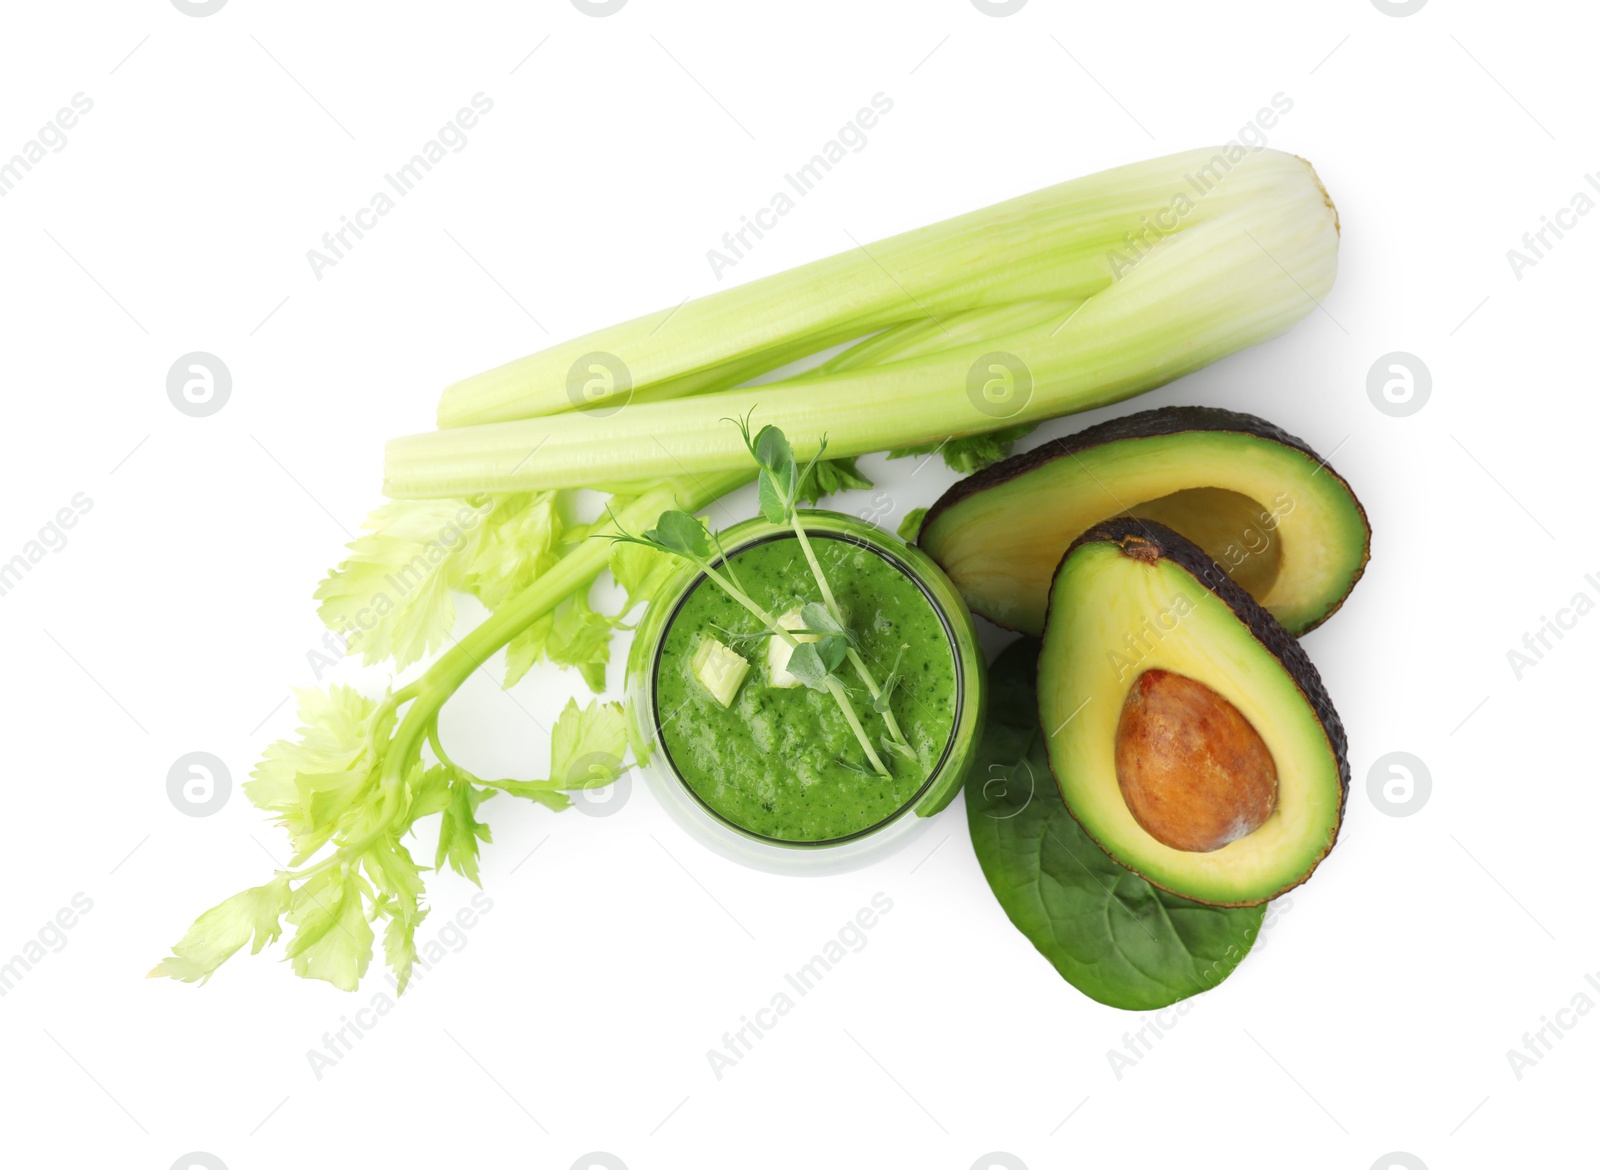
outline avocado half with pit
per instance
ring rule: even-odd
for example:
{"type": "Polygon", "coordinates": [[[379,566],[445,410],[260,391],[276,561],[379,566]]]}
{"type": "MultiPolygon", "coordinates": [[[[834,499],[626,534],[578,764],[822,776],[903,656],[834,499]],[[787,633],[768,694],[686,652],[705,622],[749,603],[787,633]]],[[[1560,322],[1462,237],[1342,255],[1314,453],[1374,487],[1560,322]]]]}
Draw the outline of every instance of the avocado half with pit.
{"type": "Polygon", "coordinates": [[[1305,881],[1335,843],[1349,783],[1345,733],[1316,670],[1294,637],[1191,541],[1157,522],[1120,518],[1096,525],[1071,544],[1052,579],[1038,671],[1038,699],[1051,767],[1068,810],[1107,853],[1157,886],[1192,900],[1227,906],[1258,905],[1305,881]]]}
{"type": "Polygon", "coordinates": [[[1258,417],[1220,409],[1182,406],[1152,410],[1111,421],[1009,458],[957,483],[927,511],[916,542],[938,562],[974,610],[998,625],[1035,635],[1042,633],[1050,577],[1066,545],[1092,525],[1120,514],[1164,523],[1192,540],[1296,636],[1316,627],[1340,606],[1365,569],[1371,544],[1366,514],[1347,483],[1305,443],[1258,417]]]}

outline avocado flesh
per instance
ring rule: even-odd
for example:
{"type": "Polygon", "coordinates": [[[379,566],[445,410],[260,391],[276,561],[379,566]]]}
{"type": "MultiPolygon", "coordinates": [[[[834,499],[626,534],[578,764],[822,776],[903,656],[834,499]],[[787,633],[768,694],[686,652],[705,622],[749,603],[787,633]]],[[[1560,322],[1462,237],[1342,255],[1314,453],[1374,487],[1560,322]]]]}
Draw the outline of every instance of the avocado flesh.
{"type": "Polygon", "coordinates": [[[1282,558],[1282,542],[1255,536],[1258,518],[1268,509],[1251,497],[1228,489],[1204,487],[1182,490],[1139,504],[1123,514],[1160,523],[1188,537],[1220,565],[1228,566],[1229,548],[1245,550],[1253,546],[1260,550],[1242,558],[1229,574],[1248,592],[1258,598],[1269,595],[1276,581],[1282,558]]]}
{"type": "Polygon", "coordinates": [[[1123,514],[1156,520],[1191,538],[1296,636],[1314,628],[1338,608],[1364,570],[1371,538],[1364,511],[1346,483],[1301,441],[1254,416],[1210,408],[1170,407],[1121,418],[1012,457],[956,484],[928,511],[916,541],[943,567],[974,611],[1005,627],[1035,635],[1042,633],[1050,578],[1067,544],[1094,524],[1123,514]]]}
{"type": "Polygon", "coordinates": [[[1117,861],[1169,892],[1214,905],[1256,905],[1303,882],[1335,843],[1348,784],[1343,729],[1312,664],[1290,634],[1232,580],[1216,572],[1205,552],[1175,532],[1151,521],[1124,518],[1101,524],[1083,535],[1062,559],[1049,590],[1049,614],[1039,659],[1038,694],[1051,767],[1067,807],[1092,838],[1117,861]],[[1277,803],[1270,816],[1254,831],[1211,852],[1190,852],[1165,845],[1140,826],[1124,801],[1116,771],[1117,726],[1127,692],[1149,670],[1163,670],[1200,682],[1233,705],[1262,738],[1278,771],[1277,803]]]}

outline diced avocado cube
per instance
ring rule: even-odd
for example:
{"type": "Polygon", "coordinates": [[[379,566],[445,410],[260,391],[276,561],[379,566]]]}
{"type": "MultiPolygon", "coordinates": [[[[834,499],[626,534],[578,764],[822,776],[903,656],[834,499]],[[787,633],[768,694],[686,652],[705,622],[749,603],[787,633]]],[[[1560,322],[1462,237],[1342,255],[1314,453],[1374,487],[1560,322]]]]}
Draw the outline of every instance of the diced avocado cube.
{"type": "Polygon", "coordinates": [[[749,662],[742,656],[715,638],[707,636],[701,640],[694,653],[691,665],[693,675],[725,709],[729,707],[750,668],[749,662]]]}
{"type": "MultiPolygon", "coordinates": [[[[777,688],[793,688],[801,685],[801,680],[786,669],[794,648],[781,638],[775,636],[768,639],[767,667],[768,685],[777,688]]],[[[802,607],[797,605],[777,618],[777,624],[788,631],[805,629],[805,623],[801,615],[802,607]]],[[[819,640],[818,636],[809,634],[796,635],[796,642],[815,642],[819,640]]]]}

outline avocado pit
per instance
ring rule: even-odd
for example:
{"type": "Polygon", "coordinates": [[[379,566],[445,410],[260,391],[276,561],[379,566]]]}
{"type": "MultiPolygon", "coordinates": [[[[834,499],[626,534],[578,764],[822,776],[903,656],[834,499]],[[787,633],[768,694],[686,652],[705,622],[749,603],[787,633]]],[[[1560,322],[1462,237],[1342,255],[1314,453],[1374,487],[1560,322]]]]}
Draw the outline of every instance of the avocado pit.
{"type": "Polygon", "coordinates": [[[1185,852],[1210,853],[1253,832],[1269,819],[1276,807],[1279,780],[1273,756],[1251,723],[1232,703],[1203,683],[1173,672],[1153,668],[1142,673],[1130,688],[1119,716],[1115,746],[1115,770],[1124,801],[1138,824],[1160,843],[1185,852]]]}

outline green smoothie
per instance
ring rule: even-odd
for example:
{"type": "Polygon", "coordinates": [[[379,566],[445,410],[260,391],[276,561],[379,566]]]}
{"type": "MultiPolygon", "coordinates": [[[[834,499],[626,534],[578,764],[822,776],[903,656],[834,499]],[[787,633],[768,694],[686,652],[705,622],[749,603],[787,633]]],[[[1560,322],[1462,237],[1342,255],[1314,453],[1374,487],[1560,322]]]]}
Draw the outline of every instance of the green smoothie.
{"type": "MultiPolygon", "coordinates": [[[[701,579],[672,616],[655,667],[655,716],[666,752],[689,788],[709,810],[749,833],[786,842],[826,842],[869,830],[913,802],[948,749],[956,716],[957,670],[949,630],[920,586],[887,556],[848,539],[814,531],[809,537],[862,657],[880,683],[899,657],[900,682],[889,697],[893,712],[918,760],[883,755],[892,776],[874,774],[843,713],[829,694],[804,687],[769,686],[766,641],[741,637],[762,631],[759,620],[708,580],[701,579]],[[705,637],[715,637],[748,659],[752,667],[726,708],[693,674],[694,652],[705,637]]],[[[796,539],[779,537],[746,546],[729,559],[730,574],[755,602],[774,616],[821,597],[796,539]]],[[[876,740],[885,726],[859,678],[848,665],[839,672],[860,722],[876,740]]]]}

